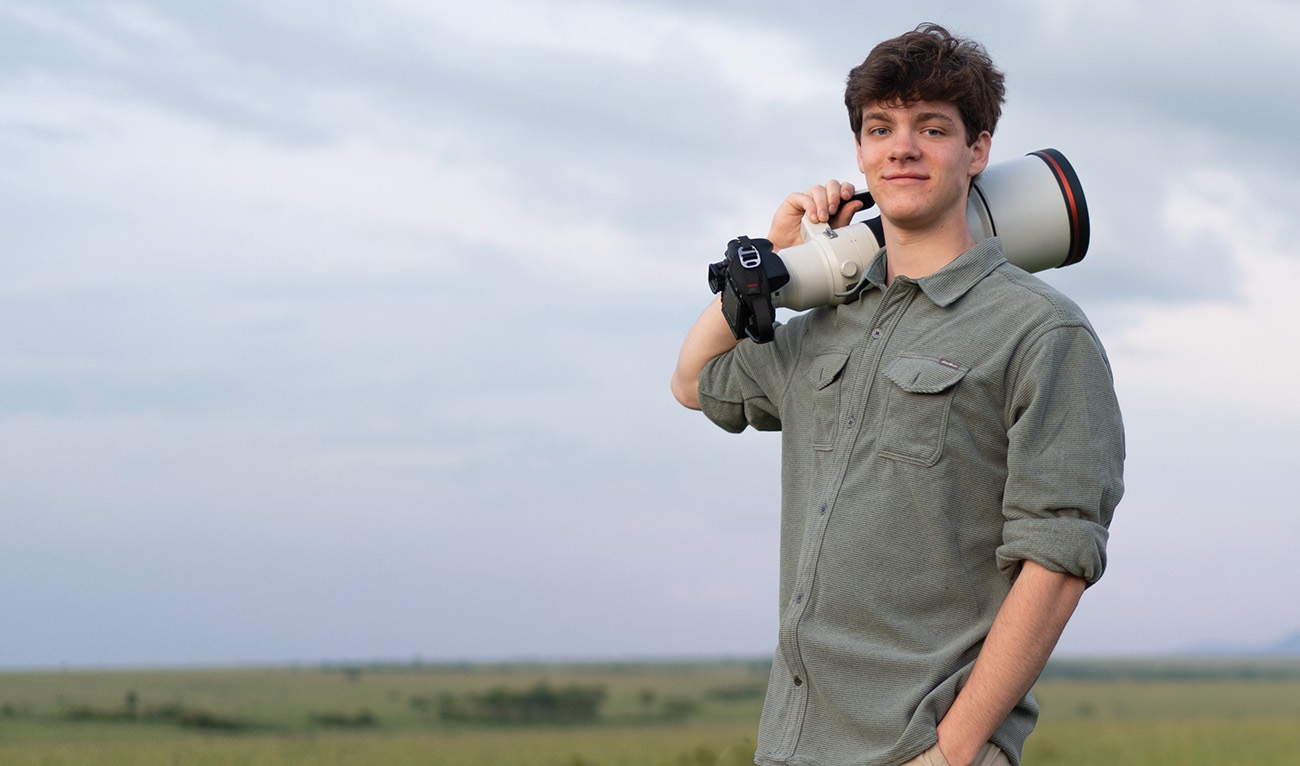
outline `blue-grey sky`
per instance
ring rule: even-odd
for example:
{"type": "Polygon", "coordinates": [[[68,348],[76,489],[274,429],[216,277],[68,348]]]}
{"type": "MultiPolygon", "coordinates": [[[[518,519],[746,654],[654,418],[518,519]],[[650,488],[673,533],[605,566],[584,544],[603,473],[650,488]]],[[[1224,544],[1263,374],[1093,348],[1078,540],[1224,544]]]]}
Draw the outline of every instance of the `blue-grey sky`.
{"type": "Polygon", "coordinates": [[[1083,264],[1045,275],[1087,309],[1110,352],[1129,434],[1128,492],[1115,517],[1108,574],[1087,594],[1059,649],[1069,655],[1155,654],[1203,644],[1264,645],[1300,629],[1294,597],[1300,563],[1300,515],[1294,490],[1300,405],[1289,387],[1300,375],[1300,147],[1300,6],[1293,2],[1132,2],[857,3],[814,17],[777,2],[686,3],[360,0],[191,3],[0,1],[0,637],[0,667],[424,658],[428,660],[766,654],[775,643],[778,437],[725,434],[673,402],[665,385],[682,335],[709,298],[704,269],[737,233],[762,233],[782,197],[832,176],[857,179],[841,92],[844,75],[877,42],[931,19],[982,41],[1008,74],[1009,101],[994,140],[994,161],[1054,146],[1074,163],[1092,210],[1092,246],[1083,264]]]}

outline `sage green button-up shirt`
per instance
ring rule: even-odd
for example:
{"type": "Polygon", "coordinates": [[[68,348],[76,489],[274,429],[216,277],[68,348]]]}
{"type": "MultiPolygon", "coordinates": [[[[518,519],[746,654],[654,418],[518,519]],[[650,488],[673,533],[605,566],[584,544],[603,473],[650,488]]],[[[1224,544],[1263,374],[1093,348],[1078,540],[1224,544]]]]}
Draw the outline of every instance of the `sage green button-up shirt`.
{"type": "MultiPolygon", "coordinates": [[[[884,290],[884,255],[868,269],[869,285],[854,304],[810,310],[780,327],[772,344],[743,343],[708,363],[699,378],[700,405],[707,416],[728,431],[782,430],[782,498],[779,639],[759,732],[757,764],[900,764],[936,743],[936,727],[964,682],[1023,559],[1094,582],[1103,574],[1108,525],[1122,493],[1123,430],[1111,374],[1102,346],[1079,307],[1042,281],[1005,261],[996,238],[977,244],[940,271],[918,280],[900,277],[884,290]]],[[[1033,697],[1027,694],[991,738],[1016,762],[1038,715],[1033,697]]]]}

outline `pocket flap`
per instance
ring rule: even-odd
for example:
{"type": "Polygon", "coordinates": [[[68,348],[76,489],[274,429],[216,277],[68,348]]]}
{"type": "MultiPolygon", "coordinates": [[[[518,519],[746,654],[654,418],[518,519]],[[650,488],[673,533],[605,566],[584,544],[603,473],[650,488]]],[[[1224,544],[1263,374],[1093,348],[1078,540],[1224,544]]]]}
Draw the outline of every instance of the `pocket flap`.
{"type": "Polygon", "coordinates": [[[942,392],[960,381],[970,369],[949,360],[914,356],[900,356],[886,369],[886,376],[904,390],[913,393],[931,394],[942,392]]]}
{"type": "Polygon", "coordinates": [[[811,364],[806,374],[816,389],[823,389],[835,381],[844,368],[850,355],[848,351],[826,353],[816,357],[811,364]]]}

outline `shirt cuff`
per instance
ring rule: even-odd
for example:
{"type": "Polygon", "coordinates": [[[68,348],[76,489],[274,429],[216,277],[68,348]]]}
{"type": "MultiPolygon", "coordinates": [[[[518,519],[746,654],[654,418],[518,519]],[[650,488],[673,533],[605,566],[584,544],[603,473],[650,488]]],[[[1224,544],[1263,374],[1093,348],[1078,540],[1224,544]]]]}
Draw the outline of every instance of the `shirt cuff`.
{"type": "Polygon", "coordinates": [[[1089,586],[1101,578],[1106,565],[1107,529],[1098,523],[1068,516],[1012,520],[1005,523],[1003,529],[1003,543],[996,552],[999,569],[1011,580],[1018,572],[1021,561],[1031,560],[1050,570],[1082,578],[1089,586]]]}

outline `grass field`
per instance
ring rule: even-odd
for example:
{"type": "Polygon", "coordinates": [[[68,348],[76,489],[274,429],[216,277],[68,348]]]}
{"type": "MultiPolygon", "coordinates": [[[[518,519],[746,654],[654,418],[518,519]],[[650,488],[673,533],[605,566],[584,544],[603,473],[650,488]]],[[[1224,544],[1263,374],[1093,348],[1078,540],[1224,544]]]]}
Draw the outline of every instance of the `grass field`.
{"type": "MultiPolygon", "coordinates": [[[[0,766],[166,765],[427,764],[434,766],[738,766],[750,764],[767,665],[762,662],[732,662],[469,666],[353,666],[196,670],[0,672],[0,766]],[[557,699],[561,690],[600,690],[601,703],[596,717],[530,723],[448,718],[450,710],[489,710],[486,700],[539,699],[539,688],[557,699]]],[[[1044,714],[1024,754],[1029,766],[1092,764],[1193,766],[1216,764],[1300,765],[1300,661],[1144,662],[1054,663],[1035,689],[1044,714]]]]}

